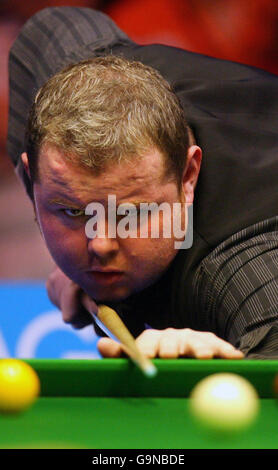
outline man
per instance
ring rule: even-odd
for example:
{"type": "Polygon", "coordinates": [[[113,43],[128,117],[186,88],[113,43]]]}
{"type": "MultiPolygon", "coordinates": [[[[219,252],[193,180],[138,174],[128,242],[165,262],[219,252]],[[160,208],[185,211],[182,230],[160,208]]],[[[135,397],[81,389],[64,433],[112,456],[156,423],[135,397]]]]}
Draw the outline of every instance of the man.
{"type": "MultiPolygon", "coordinates": [[[[93,299],[109,302],[120,314],[133,333],[137,336],[140,347],[148,356],[173,357],[184,355],[196,357],[243,357],[235,348],[239,348],[248,357],[278,357],[277,334],[277,198],[276,194],[277,146],[277,78],[262,71],[189,53],[164,46],[136,46],[106,18],[92,10],[64,8],[55,8],[42,11],[27,23],[11,52],[11,99],[9,137],[9,152],[25,180],[30,196],[34,188],[35,205],[42,232],[60,267],[50,279],[48,286],[51,299],[62,308],[64,319],[79,327],[91,321],[87,312],[78,305],[80,286],[93,299]],[[69,232],[77,237],[79,230],[67,224],[67,234],[49,222],[44,195],[54,183],[70,190],[69,181],[76,181],[76,191],[83,181],[104,197],[111,188],[124,200],[128,197],[123,191],[124,181],[129,174],[127,186],[136,193],[139,189],[130,182],[142,181],[147,185],[155,181],[153,197],[158,195],[172,203],[178,199],[177,181],[166,196],[161,181],[163,162],[161,149],[156,145],[146,146],[138,156],[137,166],[114,167],[104,171],[104,188],[99,175],[85,172],[71,162],[65,165],[65,147],[46,148],[38,146],[37,151],[39,164],[38,179],[30,166],[32,147],[26,153],[22,141],[26,120],[24,116],[30,105],[35,91],[47,78],[67,64],[94,56],[104,56],[111,53],[151,64],[171,83],[180,100],[189,124],[193,130],[198,146],[192,141],[187,150],[182,182],[183,196],[192,200],[195,187],[194,212],[194,238],[192,248],[174,253],[169,245],[161,259],[151,248],[138,267],[139,281],[131,277],[131,285],[123,283],[121,296],[111,297],[101,287],[107,274],[100,270],[106,259],[107,251],[114,256],[120,251],[105,238],[106,250],[98,237],[86,242],[95,264],[85,264],[85,271],[93,271],[92,282],[76,277],[70,266],[78,266],[72,250],[68,249],[66,258],[59,257],[69,232]],[[197,185],[201,157],[200,146],[205,151],[201,171],[197,185]],[[52,239],[61,241],[57,248],[52,245],[52,239]],[[61,180],[61,175],[67,175],[67,180],[61,180]],[[151,259],[157,262],[155,270],[151,259]],[[92,30],[98,36],[92,38],[92,30]],[[144,330],[148,324],[153,328],[144,330]],[[19,157],[21,151],[23,166],[19,157]]],[[[108,340],[102,340],[99,344],[102,355],[115,356],[120,353],[120,348],[108,340]]],[[[109,269],[117,270],[116,282],[120,281],[125,269],[107,264],[109,269]]],[[[66,207],[67,213],[73,214],[73,207],[66,207]]],[[[127,264],[130,275],[134,264],[127,264]]],[[[147,197],[140,191],[140,198],[147,197]]],[[[131,260],[133,248],[129,252],[131,260]]]]}

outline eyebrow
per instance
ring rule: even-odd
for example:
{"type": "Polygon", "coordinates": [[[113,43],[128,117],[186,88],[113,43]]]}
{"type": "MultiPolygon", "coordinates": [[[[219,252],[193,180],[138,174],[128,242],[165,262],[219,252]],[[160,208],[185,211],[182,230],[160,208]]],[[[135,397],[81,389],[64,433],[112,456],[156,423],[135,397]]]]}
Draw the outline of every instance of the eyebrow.
{"type": "Polygon", "coordinates": [[[127,201],[121,202],[117,205],[119,206],[120,205],[129,205],[127,204],[133,205],[137,207],[141,206],[139,205],[143,203],[145,204],[149,204],[153,202],[154,201],[150,202],[146,201],[142,200],[143,201],[133,201],[135,202],[127,201]]]}
{"type": "Polygon", "coordinates": [[[58,205],[69,206],[69,205],[72,207],[80,208],[80,206],[82,206],[86,207],[86,203],[84,206],[82,203],[70,198],[66,199],[52,198],[54,199],[50,199],[47,201],[49,205],[53,205],[54,204],[58,205]]]}
{"type": "Polygon", "coordinates": [[[156,201],[148,201],[143,200],[139,201],[136,201],[132,202],[128,201],[122,202],[118,204],[117,205],[117,209],[119,206],[123,206],[123,207],[131,205],[136,207],[137,210],[140,209],[141,204],[149,205],[153,204],[157,204],[159,206],[163,201],[160,202],[156,201]]]}
{"type": "Polygon", "coordinates": [[[155,200],[144,200],[136,201],[132,204],[136,204],[134,205],[139,206],[141,204],[152,204],[154,203],[159,205],[164,202],[165,202],[165,198],[159,197],[155,200]]]}
{"type": "MultiPolygon", "coordinates": [[[[54,198],[47,201],[49,205],[60,205],[64,206],[78,209],[82,208],[85,209],[87,205],[91,202],[83,204],[83,203],[70,198],[66,199],[65,199],[54,198]]],[[[155,201],[137,200],[133,202],[129,201],[119,202],[116,206],[117,209],[120,206],[126,206],[130,205],[135,206],[137,210],[139,209],[141,204],[145,204],[149,205],[154,203],[159,205],[162,203],[157,201],[155,201]]]]}

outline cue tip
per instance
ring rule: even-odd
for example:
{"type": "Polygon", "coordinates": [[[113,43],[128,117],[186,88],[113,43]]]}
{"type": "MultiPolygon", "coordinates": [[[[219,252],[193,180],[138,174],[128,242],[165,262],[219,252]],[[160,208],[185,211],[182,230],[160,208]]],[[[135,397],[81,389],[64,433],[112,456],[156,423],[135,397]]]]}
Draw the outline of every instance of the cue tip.
{"type": "Polygon", "coordinates": [[[141,368],[141,369],[144,374],[145,375],[150,378],[154,377],[157,373],[157,368],[151,363],[149,364],[143,368],[141,368]]]}

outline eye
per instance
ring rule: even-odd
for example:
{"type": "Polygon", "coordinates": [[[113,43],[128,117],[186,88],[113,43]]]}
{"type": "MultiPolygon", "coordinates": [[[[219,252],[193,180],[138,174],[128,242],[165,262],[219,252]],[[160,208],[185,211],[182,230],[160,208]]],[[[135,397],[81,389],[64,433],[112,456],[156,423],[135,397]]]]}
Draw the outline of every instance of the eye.
{"type": "Polygon", "coordinates": [[[71,218],[83,216],[85,214],[84,210],[78,209],[72,209],[68,208],[70,209],[62,209],[62,212],[68,216],[69,217],[73,217],[71,218]]]}

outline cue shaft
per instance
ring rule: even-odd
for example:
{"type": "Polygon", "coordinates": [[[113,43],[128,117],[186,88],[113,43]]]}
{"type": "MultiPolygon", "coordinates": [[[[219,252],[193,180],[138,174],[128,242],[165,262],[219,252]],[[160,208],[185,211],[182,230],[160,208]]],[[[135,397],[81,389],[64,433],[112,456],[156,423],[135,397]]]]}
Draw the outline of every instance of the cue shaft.
{"type": "Polygon", "coordinates": [[[146,375],[153,375],[155,372],[155,368],[152,362],[145,356],[142,353],[139,349],[134,338],[129,331],[119,316],[114,310],[107,306],[103,305],[98,305],[98,318],[121,343],[124,347],[125,352],[132,358],[146,375]]]}
{"type": "Polygon", "coordinates": [[[134,338],[129,331],[119,316],[114,310],[109,307],[105,305],[99,305],[97,314],[91,311],[90,307],[90,303],[84,297],[84,306],[88,309],[95,319],[97,324],[100,320],[101,323],[100,327],[104,326],[103,330],[110,336],[113,335],[113,339],[116,338],[122,345],[124,350],[131,359],[135,362],[145,375],[152,376],[156,374],[156,369],[152,362],[145,356],[142,353],[139,349],[134,338]],[[108,329],[108,332],[105,330],[108,329]]]}

